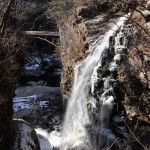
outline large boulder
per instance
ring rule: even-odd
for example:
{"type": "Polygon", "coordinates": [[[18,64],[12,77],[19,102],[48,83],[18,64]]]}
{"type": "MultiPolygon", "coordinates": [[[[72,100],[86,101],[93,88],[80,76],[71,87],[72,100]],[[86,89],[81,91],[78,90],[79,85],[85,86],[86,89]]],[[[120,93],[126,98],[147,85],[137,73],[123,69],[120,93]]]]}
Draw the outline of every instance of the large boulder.
{"type": "Polygon", "coordinates": [[[26,122],[22,120],[14,119],[13,122],[13,132],[10,142],[10,149],[8,150],[40,150],[40,145],[38,139],[38,138],[35,131],[31,125],[30,125],[26,122]]]}
{"type": "Polygon", "coordinates": [[[61,95],[59,87],[38,86],[24,86],[22,87],[18,87],[15,92],[16,94],[16,96],[14,98],[14,111],[15,109],[14,117],[17,118],[21,118],[32,124],[35,127],[47,128],[50,130],[58,130],[60,129],[60,125],[62,118],[63,107],[61,95]]]}

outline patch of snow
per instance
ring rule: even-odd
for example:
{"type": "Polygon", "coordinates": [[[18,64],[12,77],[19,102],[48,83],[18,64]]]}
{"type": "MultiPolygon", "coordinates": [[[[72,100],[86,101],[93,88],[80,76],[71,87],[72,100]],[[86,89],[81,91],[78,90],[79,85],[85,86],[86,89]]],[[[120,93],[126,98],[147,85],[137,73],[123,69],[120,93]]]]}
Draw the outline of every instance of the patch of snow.
{"type": "Polygon", "coordinates": [[[55,69],[54,74],[55,75],[61,76],[61,71],[63,70],[59,69],[55,69]]]}
{"type": "Polygon", "coordinates": [[[16,112],[26,108],[32,108],[33,106],[33,102],[36,100],[37,96],[35,95],[31,95],[33,96],[21,97],[14,97],[13,100],[13,108],[14,112],[16,112]]]}
{"type": "Polygon", "coordinates": [[[25,70],[40,70],[41,68],[41,62],[42,60],[38,57],[31,56],[33,57],[29,58],[28,62],[29,60],[29,62],[25,64],[24,69],[25,70]]]}
{"type": "Polygon", "coordinates": [[[52,56],[48,55],[44,54],[46,55],[42,55],[44,56],[43,61],[49,64],[53,63],[52,62],[52,58],[53,60],[52,56]]]}
{"type": "Polygon", "coordinates": [[[40,101],[40,104],[39,104],[41,108],[43,108],[48,107],[49,101],[40,101]]]}
{"type": "Polygon", "coordinates": [[[13,98],[13,102],[25,102],[31,100],[36,100],[37,96],[35,95],[31,95],[33,96],[20,97],[15,97],[13,98]]]}
{"type": "Polygon", "coordinates": [[[30,108],[34,106],[31,104],[27,104],[20,102],[19,103],[15,103],[13,106],[13,108],[14,112],[18,112],[18,111],[26,108],[30,108]]]}
{"type": "Polygon", "coordinates": [[[41,67],[40,66],[39,64],[35,64],[29,65],[31,64],[26,64],[24,68],[26,70],[35,70],[41,67]]]}

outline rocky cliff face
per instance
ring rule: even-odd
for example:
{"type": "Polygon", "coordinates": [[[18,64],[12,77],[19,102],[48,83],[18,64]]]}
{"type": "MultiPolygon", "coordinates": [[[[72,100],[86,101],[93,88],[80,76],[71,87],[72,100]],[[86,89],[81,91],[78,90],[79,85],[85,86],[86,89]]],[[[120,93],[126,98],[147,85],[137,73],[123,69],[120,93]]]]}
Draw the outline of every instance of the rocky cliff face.
{"type": "MultiPolygon", "coordinates": [[[[118,68],[116,73],[116,77],[118,80],[116,91],[117,100],[119,100],[115,109],[119,114],[125,118],[125,122],[127,125],[130,135],[133,140],[133,148],[137,150],[139,146],[141,149],[148,149],[150,140],[149,142],[148,138],[150,129],[149,128],[149,124],[150,118],[149,113],[150,109],[149,100],[149,87],[150,73],[149,69],[150,45],[150,38],[149,15],[150,17],[149,3],[147,3],[146,7],[137,7],[135,12],[134,10],[126,23],[133,29],[133,34],[127,37],[129,41],[129,52],[124,56],[122,61],[118,68]]],[[[99,11],[91,9],[92,8],[86,5],[82,7],[76,9],[76,14],[73,16],[71,16],[61,24],[60,29],[60,38],[62,47],[61,54],[62,61],[63,67],[63,72],[61,82],[61,86],[63,98],[65,103],[69,99],[73,82],[73,78],[74,74],[73,70],[74,66],[84,59],[88,54],[88,50],[90,46],[98,37],[103,38],[104,34],[113,26],[118,18],[124,14],[115,9],[105,1],[99,7],[99,11]]],[[[107,73],[105,66],[101,72],[102,75],[107,73]]]]}
{"type": "MultiPolygon", "coordinates": [[[[64,101],[68,100],[68,99],[70,95],[71,86],[73,81],[73,69],[75,65],[76,64],[85,58],[88,53],[88,51],[90,44],[96,40],[99,36],[102,38],[107,30],[111,27],[113,23],[115,23],[116,18],[120,16],[120,14],[115,14],[110,16],[111,10],[108,14],[105,9],[99,9],[102,10],[98,13],[97,14],[97,10],[93,10],[93,7],[90,7],[86,5],[85,6],[77,8],[76,10],[76,14],[71,16],[66,20],[63,21],[60,25],[60,39],[62,48],[60,54],[61,52],[61,58],[63,66],[63,70],[61,84],[64,101]]],[[[100,6],[100,8],[105,8],[106,6],[109,10],[109,8],[107,3],[105,3],[100,6]]]]}

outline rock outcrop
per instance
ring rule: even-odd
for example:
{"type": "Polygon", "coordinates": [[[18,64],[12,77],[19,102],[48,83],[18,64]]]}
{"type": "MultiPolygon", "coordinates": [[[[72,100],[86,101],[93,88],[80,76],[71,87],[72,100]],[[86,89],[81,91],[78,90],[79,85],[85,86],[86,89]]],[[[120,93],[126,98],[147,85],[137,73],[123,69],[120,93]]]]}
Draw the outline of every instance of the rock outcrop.
{"type": "Polygon", "coordinates": [[[0,148],[2,150],[40,150],[40,145],[38,139],[38,138],[34,129],[32,126],[23,120],[17,119],[15,119],[11,121],[11,137],[10,135],[7,139],[7,144],[3,145],[1,143],[0,148]]]}
{"type": "Polygon", "coordinates": [[[12,131],[13,134],[12,135],[10,141],[9,149],[14,150],[40,150],[40,145],[38,139],[38,138],[35,131],[33,127],[32,127],[26,122],[22,120],[13,120],[12,131]]]}

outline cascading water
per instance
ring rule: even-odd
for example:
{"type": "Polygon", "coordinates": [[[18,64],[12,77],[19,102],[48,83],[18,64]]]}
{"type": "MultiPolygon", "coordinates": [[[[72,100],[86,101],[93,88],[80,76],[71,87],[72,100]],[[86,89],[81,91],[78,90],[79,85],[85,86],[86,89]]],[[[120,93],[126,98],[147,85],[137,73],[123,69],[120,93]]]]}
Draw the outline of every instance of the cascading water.
{"type": "MultiPolygon", "coordinates": [[[[67,150],[71,149],[84,150],[94,150],[92,149],[100,150],[111,145],[117,138],[111,129],[111,122],[112,118],[111,117],[114,105],[115,105],[115,96],[113,88],[115,82],[114,73],[118,63],[120,60],[122,55],[126,49],[127,40],[124,35],[122,31],[124,23],[128,15],[121,18],[111,30],[106,33],[103,39],[99,39],[95,42],[93,44],[90,48],[90,52],[86,59],[80,64],[76,65],[74,69],[75,73],[74,85],[73,85],[71,97],[69,101],[65,118],[63,126],[62,135],[62,141],[61,145],[60,150],[67,150]],[[115,49],[111,60],[108,67],[109,75],[103,77],[99,77],[99,68],[101,68],[106,58],[109,54],[110,50],[110,46],[113,42],[114,49],[115,49]],[[103,92],[101,94],[97,89],[98,83],[102,83],[103,88],[103,92]],[[116,39],[110,44],[110,40],[113,36],[116,39]]],[[[123,136],[128,136],[125,132],[123,136]]],[[[115,115],[114,120],[118,119],[115,115]]]]}

